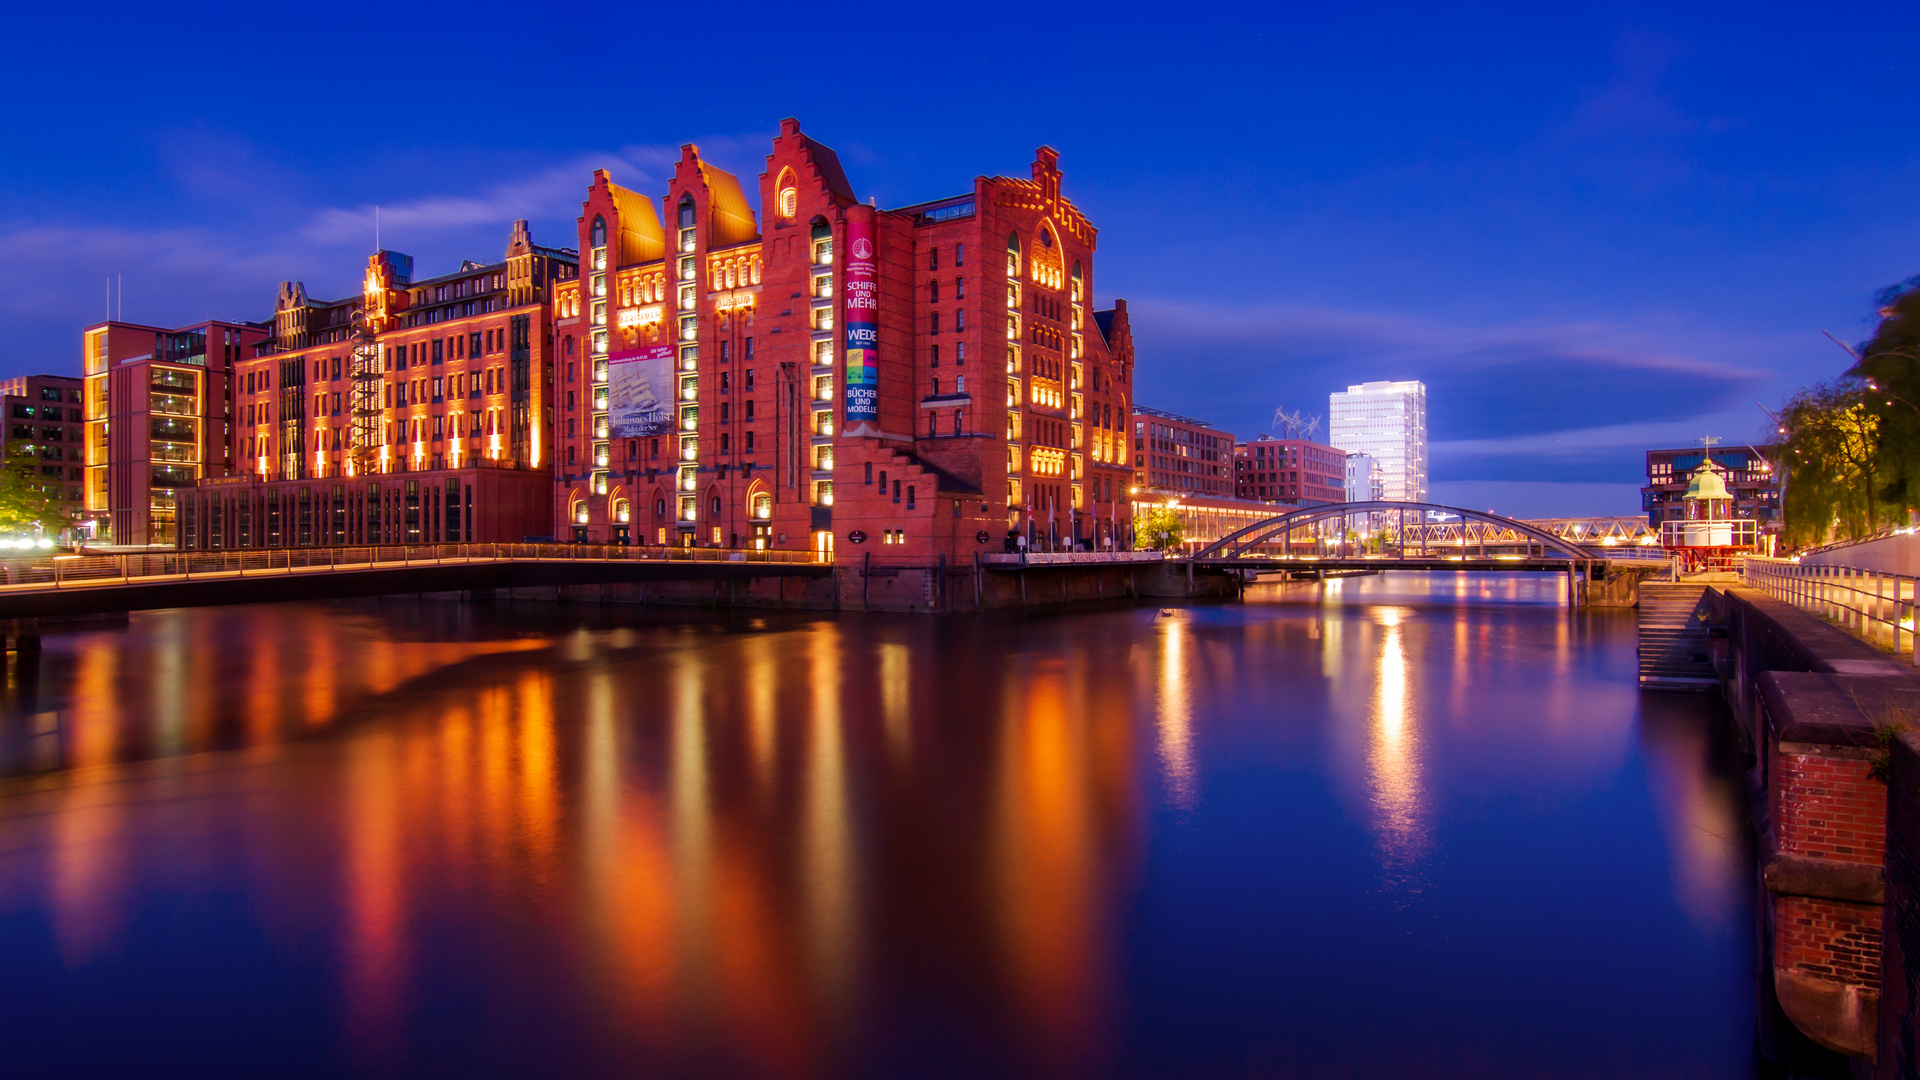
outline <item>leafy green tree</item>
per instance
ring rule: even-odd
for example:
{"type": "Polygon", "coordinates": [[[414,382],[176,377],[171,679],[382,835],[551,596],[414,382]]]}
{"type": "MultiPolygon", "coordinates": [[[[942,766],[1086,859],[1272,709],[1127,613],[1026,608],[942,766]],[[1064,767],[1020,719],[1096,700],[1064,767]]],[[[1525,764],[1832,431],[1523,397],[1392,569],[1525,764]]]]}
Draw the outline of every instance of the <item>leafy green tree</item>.
{"type": "Polygon", "coordinates": [[[1780,413],[1784,434],[1781,457],[1786,486],[1783,520],[1784,540],[1795,547],[1869,535],[1898,518],[1901,506],[1887,496],[1897,495],[1897,485],[1889,484],[1885,475],[1882,415],[1872,409],[1866,387],[1850,379],[1837,384],[1824,384],[1799,392],[1780,413]]]}
{"type": "Polygon", "coordinates": [[[1871,338],[1856,351],[1856,362],[1846,375],[1859,383],[1861,405],[1876,418],[1875,443],[1875,499],[1900,509],[1920,506],[1920,277],[1884,289],[1879,297],[1881,320],[1871,338]]]}
{"type": "Polygon", "coordinates": [[[39,446],[17,441],[7,445],[4,457],[0,457],[0,532],[30,533],[36,525],[50,538],[69,526],[62,503],[63,478],[57,480],[40,474],[39,446]]]}
{"type": "Polygon", "coordinates": [[[1176,509],[1163,505],[1154,505],[1135,517],[1136,548],[1142,550],[1165,550],[1176,547],[1183,542],[1185,535],[1185,521],[1176,509]]]}

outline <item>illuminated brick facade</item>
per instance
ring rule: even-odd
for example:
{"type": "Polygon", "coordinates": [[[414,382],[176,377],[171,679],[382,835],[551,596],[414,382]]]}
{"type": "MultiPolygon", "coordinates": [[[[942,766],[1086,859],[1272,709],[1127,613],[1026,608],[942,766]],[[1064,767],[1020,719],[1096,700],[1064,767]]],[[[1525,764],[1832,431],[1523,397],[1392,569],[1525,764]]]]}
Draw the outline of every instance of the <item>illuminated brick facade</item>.
{"type": "MultiPolygon", "coordinates": [[[[415,281],[410,257],[382,250],[370,258],[360,296],[317,302],[297,283],[282,283],[270,330],[251,328],[245,353],[208,370],[195,392],[196,430],[208,440],[180,501],[179,529],[115,523],[115,540],[201,548],[551,538],[574,542],[794,548],[958,563],[1004,547],[1020,531],[1036,549],[1130,542],[1126,418],[1131,415],[1132,345],[1125,305],[1092,310],[1095,229],[1062,193],[1056,153],[1042,147],[1028,178],[978,177],[965,194],[891,210],[860,203],[835,154],[786,120],[753,188],[686,148],[658,203],[596,171],[577,219],[579,249],[539,248],[517,222],[503,260],[415,281]],[[847,430],[849,229],[865,279],[860,372],[872,374],[873,417],[847,430]]],[[[108,459],[130,477],[139,465],[123,447],[108,459]]]]}
{"type": "Polygon", "coordinates": [[[775,141],[754,195],[688,145],[659,206],[597,172],[579,216],[583,274],[555,289],[551,308],[557,337],[556,515],[570,540],[815,548],[839,553],[970,559],[975,551],[1000,551],[1012,530],[1025,530],[1036,545],[1099,544],[1128,532],[1124,422],[1131,402],[1132,351],[1124,304],[1106,313],[1091,310],[1095,230],[1061,192],[1055,153],[1043,147],[1028,179],[978,177],[969,193],[889,211],[860,204],[835,154],[787,120],[775,141]],[[877,419],[862,434],[845,431],[847,235],[853,222],[870,231],[877,279],[877,419]],[[642,391],[617,390],[626,363],[672,367],[670,380],[642,391]],[[640,428],[624,427],[622,417],[652,416],[640,428]]]}
{"type": "Polygon", "coordinates": [[[501,262],[464,264],[453,273],[415,281],[410,257],[385,250],[370,257],[361,295],[332,302],[311,300],[300,283],[281,283],[270,336],[232,370],[231,475],[203,483],[181,509],[181,546],[205,550],[330,544],[513,541],[552,535],[549,507],[553,344],[547,299],[553,284],[577,273],[575,252],[534,246],[523,221],[515,223],[501,262]]]}

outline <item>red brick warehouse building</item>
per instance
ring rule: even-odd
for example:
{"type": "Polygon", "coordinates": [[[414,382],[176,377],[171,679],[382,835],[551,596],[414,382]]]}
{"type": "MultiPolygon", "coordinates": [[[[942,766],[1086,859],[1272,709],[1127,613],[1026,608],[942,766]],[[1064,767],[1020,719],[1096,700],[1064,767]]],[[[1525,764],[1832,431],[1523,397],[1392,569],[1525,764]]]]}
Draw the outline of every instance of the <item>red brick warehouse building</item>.
{"type": "Polygon", "coordinates": [[[578,221],[583,269],[554,288],[556,515],[565,538],[584,541],[783,547],[899,555],[967,559],[1021,529],[1039,547],[1126,542],[1129,522],[1125,428],[1131,402],[1132,346],[1124,305],[1092,311],[1094,228],[1062,193],[1056,154],[1043,147],[1028,179],[978,177],[967,193],[891,210],[861,204],[834,153],[786,120],[758,180],[758,215],[739,181],[687,146],[659,206],[597,172],[578,221]]]}
{"type": "Polygon", "coordinates": [[[688,145],[658,204],[596,172],[578,220],[579,249],[538,247],[516,222],[503,258],[417,279],[409,256],[383,250],[370,257],[358,296],[316,300],[298,283],[282,283],[271,322],[210,324],[178,332],[108,323],[87,330],[87,415],[101,430],[87,441],[88,501],[116,543],[209,549],[552,538],[584,542],[811,548],[964,561],[1022,531],[1037,548],[1126,542],[1130,534],[1125,427],[1131,401],[1132,347],[1124,303],[1092,311],[1094,228],[1061,192],[1055,153],[1043,147],[1028,179],[977,177],[967,193],[889,211],[859,202],[835,154],[785,121],[754,198],[688,145]]]}

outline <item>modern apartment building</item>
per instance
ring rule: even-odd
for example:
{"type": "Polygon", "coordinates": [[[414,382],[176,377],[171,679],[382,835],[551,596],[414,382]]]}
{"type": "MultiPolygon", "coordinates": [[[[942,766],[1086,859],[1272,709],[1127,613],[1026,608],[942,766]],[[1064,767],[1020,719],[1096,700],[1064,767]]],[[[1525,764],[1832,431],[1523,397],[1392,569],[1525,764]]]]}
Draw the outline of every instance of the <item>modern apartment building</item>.
{"type": "Polygon", "coordinates": [[[1312,505],[1346,501],[1345,468],[1346,454],[1334,447],[1303,439],[1278,440],[1263,435],[1251,442],[1236,445],[1234,452],[1234,493],[1236,498],[1289,503],[1295,505],[1312,505]]]}
{"type": "Polygon", "coordinates": [[[1420,381],[1380,381],[1348,386],[1347,390],[1330,394],[1330,443],[1344,452],[1365,454],[1377,461],[1382,473],[1383,499],[1390,501],[1425,501],[1428,494],[1428,449],[1426,389],[1420,381]]]}
{"type": "Polygon", "coordinates": [[[1368,454],[1355,452],[1346,454],[1345,473],[1346,502],[1380,501],[1384,500],[1384,474],[1377,460],[1368,454]]]}
{"type": "Polygon", "coordinates": [[[1138,405],[1133,410],[1133,483],[1143,494],[1200,495],[1231,499],[1235,492],[1234,451],[1236,443],[1233,435],[1216,429],[1204,421],[1138,405]]]}
{"type": "Polygon", "coordinates": [[[225,476],[233,465],[231,380],[234,366],[269,335],[265,323],[212,321],[171,329],[112,320],[88,327],[83,332],[82,418],[84,426],[83,512],[94,540],[119,545],[174,545],[179,542],[178,517],[183,495],[192,492],[201,481],[225,476]]]}
{"type": "Polygon", "coordinates": [[[61,502],[63,515],[69,523],[69,536],[85,536],[82,493],[84,458],[82,380],[76,377],[43,374],[17,377],[0,383],[0,411],[4,411],[5,427],[0,429],[0,454],[10,455],[21,445],[39,461],[35,467],[38,483],[61,502]]]}
{"type": "MultiPolygon", "coordinates": [[[[1757,520],[1762,534],[1778,531],[1781,505],[1781,478],[1769,459],[1771,449],[1746,446],[1722,446],[1711,449],[1711,463],[1732,496],[1731,517],[1757,520]]],[[[1708,453],[1700,446],[1646,451],[1646,482],[1642,489],[1643,508],[1656,531],[1666,521],[1685,519],[1684,496],[1695,473],[1708,460],[1708,453]]]]}

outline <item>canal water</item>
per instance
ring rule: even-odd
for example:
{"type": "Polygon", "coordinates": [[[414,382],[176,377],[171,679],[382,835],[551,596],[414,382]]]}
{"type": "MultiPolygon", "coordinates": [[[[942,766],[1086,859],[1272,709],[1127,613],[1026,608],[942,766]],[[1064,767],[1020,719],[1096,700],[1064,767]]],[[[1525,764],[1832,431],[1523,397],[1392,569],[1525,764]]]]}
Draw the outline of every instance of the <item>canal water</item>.
{"type": "Polygon", "coordinates": [[[1753,1076],[1753,863],[1737,765],[1710,700],[1637,691],[1631,612],[1567,612],[1553,577],[1394,576],[1255,588],[1241,604],[937,618],[394,601],[138,613],[125,625],[50,635],[38,660],[8,659],[0,732],[0,1024],[8,1075],[377,1076],[1753,1076]]]}

